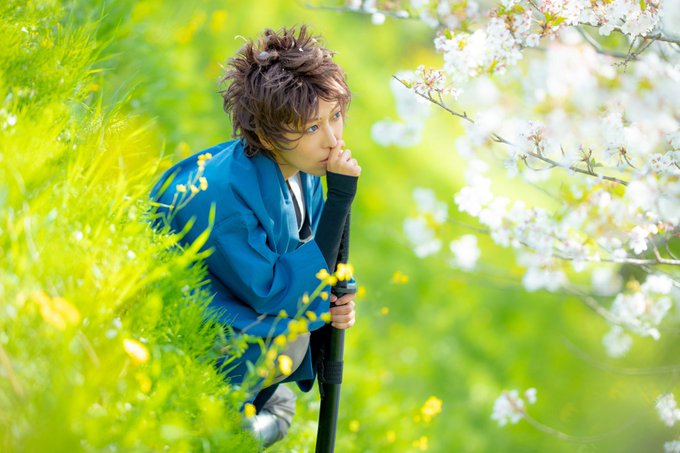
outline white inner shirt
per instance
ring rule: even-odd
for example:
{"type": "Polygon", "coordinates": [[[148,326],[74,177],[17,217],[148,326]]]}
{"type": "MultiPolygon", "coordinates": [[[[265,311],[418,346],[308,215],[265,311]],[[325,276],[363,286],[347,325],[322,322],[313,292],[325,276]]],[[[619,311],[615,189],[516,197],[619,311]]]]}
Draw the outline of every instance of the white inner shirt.
{"type": "Polygon", "coordinates": [[[301,216],[301,221],[299,227],[299,231],[304,223],[304,221],[306,214],[305,208],[304,197],[301,186],[301,178],[299,173],[296,173],[294,176],[290,177],[287,181],[294,195],[294,199],[298,206],[301,216]]]}

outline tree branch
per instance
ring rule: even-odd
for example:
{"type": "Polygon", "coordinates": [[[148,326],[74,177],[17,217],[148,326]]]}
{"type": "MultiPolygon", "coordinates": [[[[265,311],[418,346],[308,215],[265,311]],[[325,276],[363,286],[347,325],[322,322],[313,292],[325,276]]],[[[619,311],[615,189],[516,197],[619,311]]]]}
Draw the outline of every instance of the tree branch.
{"type": "Polygon", "coordinates": [[[447,106],[442,102],[436,99],[429,95],[422,94],[421,92],[412,89],[412,88],[408,83],[394,75],[392,77],[417,95],[430,102],[435,104],[441,108],[448,112],[452,115],[463,119],[468,121],[474,124],[476,122],[468,116],[466,112],[460,113],[453,110],[447,106]]]}
{"type": "Polygon", "coordinates": [[[595,39],[580,26],[576,26],[575,28],[584,39],[590,46],[594,48],[597,53],[608,56],[621,59],[626,59],[629,55],[623,53],[608,49],[604,49],[599,42],[595,39]]]}
{"type": "MultiPolygon", "coordinates": [[[[656,41],[659,41],[674,44],[680,46],[680,38],[675,38],[668,36],[664,35],[664,34],[660,32],[655,34],[643,36],[644,40],[645,39],[656,41]]],[[[622,33],[621,30],[616,29],[621,33],[622,33]]]]}
{"type": "Polygon", "coordinates": [[[507,400],[515,412],[522,414],[522,418],[535,428],[542,432],[558,438],[561,440],[572,443],[587,444],[594,443],[618,434],[634,424],[639,417],[635,417],[616,429],[606,433],[598,435],[584,436],[578,436],[567,434],[540,422],[529,415],[525,407],[519,405],[513,398],[506,395],[507,400]]]}
{"type": "MultiPolygon", "coordinates": [[[[410,14],[406,11],[400,12],[396,12],[388,10],[383,10],[375,8],[370,10],[364,9],[363,6],[359,8],[351,8],[347,6],[314,5],[306,2],[303,7],[314,10],[321,10],[339,12],[345,12],[363,15],[370,15],[378,13],[379,14],[401,20],[421,20],[421,16],[415,16],[410,14]]],[[[439,22],[440,26],[444,25],[439,22]]]]}
{"type": "Polygon", "coordinates": [[[646,368],[617,367],[601,363],[576,347],[572,342],[565,338],[561,339],[566,347],[572,351],[577,356],[592,366],[606,372],[623,375],[632,376],[646,376],[667,374],[671,374],[680,372],[680,365],[672,365],[656,367],[646,368]]]}
{"type": "MultiPolygon", "coordinates": [[[[578,167],[574,166],[568,166],[555,161],[542,155],[527,151],[522,153],[541,160],[554,166],[573,171],[579,173],[595,177],[627,186],[628,182],[624,180],[617,178],[604,175],[597,173],[591,170],[584,170],[578,167]]],[[[507,142],[503,142],[506,143],[510,144],[507,142]]]]}
{"type": "Polygon", "coordinates": [[[607,433],[598,435],[584,436],[578,436],[567,434],[544,424],[533,418],[526,412],[524,412],[524,419],[531,425],[538,430],[567,442],[573,443],[588,444],[597,442],[620,434],[634,424],[638,420],[630,420],[625,424],[607,433]]]}
{"type": "MultiPolygon", "coordinates": [[[[528,151],[522,153],[540,160],[554,167],[559,167],[565,169],[617,183],[626,186],[628,182],[619,178],[603,175],[592,171],[584,170],[575,166],[569,166],[562,164],[542,155],[528,151]]],[[[458,117],[475,124],[474,120],[468,116],[466,112],[460,113],[450,108],[430,95],[426,95],[411,88],[407,82],[393,75],[393,78],[422,98],[427,100],[443,109],[452,115],[458,117]]],[[[496,133],[493,132],[488,135],[492,141],[508,145],[513,144],[496,133]]]]}

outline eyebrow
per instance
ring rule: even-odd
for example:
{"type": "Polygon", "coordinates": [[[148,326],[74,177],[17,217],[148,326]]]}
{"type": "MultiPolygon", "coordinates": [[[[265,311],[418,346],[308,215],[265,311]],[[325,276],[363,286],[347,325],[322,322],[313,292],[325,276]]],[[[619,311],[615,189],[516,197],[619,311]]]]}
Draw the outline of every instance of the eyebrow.
{"type": "MultiPolygon", "coordinates": [[[[341,109],[341,106],[339,102],[337,103],[336,103],[330,111],[331,113],[330,112],[331,115],[335,113],[336,109],[341,109]]],[[[308,124],[312,122],[318,121],[321,119],[320,115],[319,117],[313,118],[312,118],[306,123],[304,124],[308,124]]]]}

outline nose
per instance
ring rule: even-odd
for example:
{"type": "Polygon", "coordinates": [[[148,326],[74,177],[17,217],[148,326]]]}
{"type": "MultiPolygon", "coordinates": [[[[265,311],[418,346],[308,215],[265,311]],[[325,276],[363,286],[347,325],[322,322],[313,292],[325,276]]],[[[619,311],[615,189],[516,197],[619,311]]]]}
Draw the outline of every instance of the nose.
{"type": "Polygon", "coordinates": [[[324,146],[329,149],[333,149],[337,146],[339,139],[333,127],[326,127],[324,133],[324,146]]]}

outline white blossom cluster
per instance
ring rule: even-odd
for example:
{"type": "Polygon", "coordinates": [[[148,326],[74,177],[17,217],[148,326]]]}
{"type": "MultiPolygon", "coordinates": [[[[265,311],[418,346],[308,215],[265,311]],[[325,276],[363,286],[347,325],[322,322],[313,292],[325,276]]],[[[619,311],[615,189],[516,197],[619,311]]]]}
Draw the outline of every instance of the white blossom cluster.
{"type": "Polygon", "coordinates": [[[444,202],[438,200],[432,190],[423,188],[416,188],[413,192],[413,197],[417,205],[418,215],[414,217],[405,219],[403,226],[405,234],[412,246],[416,255],[421,258],[437,253],[441,248],[442,244],[441,240],[437,237],[436,229],[448,219],[448,205],[444,202]]]}
{"type": "Polygon", "coordinates": [[[628,352],[632,346],[632,337],[626,333],[622,327],[618,325],[613,325],[609,332],[604,336],[602,341],[606,352],[610,357],[617,358],[623,357],[628,352]]]}
{"type": "Polygon", "coordinates": [[[470,234],[465,234],[458,239],[450,242],[449,247],[453,255],[453,257],[450,262],[451,266],[466,271],[471,271],[475,269],[477,262],[481,255],[480,251],[477,244],[477,236],[470,234]]]}
{"type": "MultiPolygon", "coordinates": [[[[431,107],[428,102],[421,98],[397,80],[392,79],[389,84],[396,101],[396,108],[399,120],[394,120],[387,118],[377,122],[371,127],[371,134],[374,141],[382,146],[412,147],[421,141],[425,122],[431,112],[431,107]]],[[[404,71],[397,75],[400,79],[412,81],[414,77],[413,72],[404,71]]]]}
{"type": "Polygon", "coordinates": [[[475,18],[479,10],[479,4],[473,0],[411,0],[407,2],[398,2],[367,0],[346,0],[350,10],[360,10],[372,15],[372,24],[377,25],[382,25],[386,18],[385,13],[389,12],[400,18],[417,18],[434,28],[440,26],[455,28],[459,26],[465,21],[475,18]]]}
{"type": "Polygon", "coordinates": [[[667,394],[664,394],[658,397],[656,403],[656,409],[660,418],[666,425],[670,427],[680,420],[680,408],[679,410],[674,396],[671,392],[667,394]]]}
{"type": "Polygon", "coordinates": [[[664,442],[664,452],[667,453],[680,453],[680,443],[679,439],[674,441],[664,442]]]}
{"type": "Polygon", "coordinates": [[[568,234],[549,214],[546,210],[538,208],[528,208],[521,199],[512,203],[509,198],[502,196],[497,197],[490,191],[491,180],[483,175],[487,168],[477,160],[472,160],[466,175],[468,184],[455,195],[454,200],[460,211],[465,212],[477,218],[480,223],[488,227],[490,236],[496,243],[504,247],[512,246],[517,249],[530,248],[530,253],[524,252],[519,257],[519,263],[527,267],[523,282],[526,289],[532,291],[544,288],[555,291],[568,282],[566,277],[555,257],[556,252],[573,257],[580,257],[583,251],[578,242],[571,239],[568,234]]]}
{"type": "Polygon", "coordinates": [[[537,392],[535,388],[530,388],[524,392],[524,399],[520,396],[517,390],[504,391],[499,398],[495,401],[491,418],[497,421],[500,426],[504,426],[509,423],[515,424],[525,417],[525,399],[530,404],[535,404],[536,400],[537,392]]]}
{"type": "Polygon", "coordinates": [[[643,3],[632,0],[545,0],[537,3],[537,10],[529,1],[517,0],[502,0],[499,8],[489,12],[490,19],[481,27],[472,32],[454,32],[449,28],[439,33],[435,41],[435,48],[444,55],[444,68],[454,82],[460,84],[477,75],[494,73],[502,74],[521,59],[523,50],[530,47],[536,47],[542,38],[547,37],[553,38],[563,27],[584,24],[596,26],[602,35],[608,35],[616,28],[632,38],[647,35],[658,26],[662,9],[652,2],[643,3]]]}
{"type": "Polygon", "coordinates": [[[449,37],[447,33],[440,32],[434,42],[435,49],[444,55],[444,64],[443,68],[457,87],[470,79],[486,73],[496,73],[503,74],[507,68],[515,65],[522,57],[521,48],[526,47],[532,47],[537,45],[539,41],[538,35],[530,32],[531,12],[529,11],[524,14],[515,16],[510,27],[504,19],[499,17],[493,18],[488,22],[485,28],[480,28],[471,33],[456,33],[449,37]]]}
{"type": "MultiPolygon", "coordinates": [[[[476,160],[471,160],[467,176],[468,184],[453,198],[460,211],[470,214],[489,229],[489,235],[499,245],[518,249],[517,263],[527,268],[522,281],[528,292],[543,289],[557,291],[569,283],[563,266],[569,262],[575,271],[585,270],[587,262],[598,262],[604,258],[623,262],[631,254],[638,254],[647,248],[648,235],[658,233],[657,224],[648,222],[644,216],[634,217],[639,223],[628,233],[614,230],[613,225],[631,225],[630,217],[637,215],[638,204],[626,198],[627,191],[615,203],[610,192],[600,189],[592,192],[587,203],[566,206],[557,215],[541,208],[530,208],[521,200],[511,202],[507,197],[494,195],[490,189],[491,180],[482,175],[486,168],[476,160]],[[598,241],[587,241],[588,237],[599,237],[598,241]],[[629,244],[622,242],[627,238],[629,244]]],[[[641,336],[660,337],[658,327],[672,306],[673,280],[665,275],[649,275],[636,291],[617,293],[610,311],[611,318],[616,324],[603,341],[608,353],[614,357],[622,357],[630,348],[631,340],[621,327],[625,327],[641,336]]],[[[616,291],[622,282],[612,284],[612,274],[606,275],[598,274],[599,281],[594,283],[596,293],[611,295],[611,286],[616,291]]]]}
{"type": "Polygon", "coordinates": [[[563,166],[560,177],[571,176],[568,192],[559,193],[563,207],[553,210],[527,206],[525,202],[496,196],[490,191],[491,180],[482,176],[473,183],[468,182],[454,198],[460,210],[473,216],[489,228],[492,239],[501,246],[528,247],[540,256],[524,259],[530,263],[524,282],[528,289],[543,288],[542,281],[556,289],[565,281],[554,258],[570,261],[575,270],[583,270],[585,262],[625,262],[651,250],[657,240],[671,234],[680,226],[680,170],[678,166],[680,134],[676,118],[680,115],[680,67],[662,61],[652,53],[630,71],[617,75],[611,60],[604,59],[575,35],[566,35],[563,42],[557,42],[549,47],[544,59],[536,58],[528,67],[528,72],[515,75],[522,80],[522,110],[505,108],[506,102],[499,102],[500,93],[494,85],[481,79],[471,91],[463,95],[461,101],[479,105],[483,109],[474,124],[464,123],[468,133],[457,141],[458,151],[473,164],[478,151],[487,146],[504,147],[509,177],[519,174],[529,183],[538,184],[548,181],[556,173],[549,168],[563,166]],[[543,111],[543,122],[518,120],[523,114],[533,114],[543,111]],[[628,179],[626,186],[603,180],[606,173],[628,179]],[[493,132],[506,138],[510,145],[493,145],[489,138],[493,132]],[[581,176],[574,173],[572,167],[592,171],[593,176],[581,176]],[[554,163],[549,165],[538,157],[545,157],[554,163]],[[616,79],[616,90],[607,88],[616,79]],[[640,86],[649,86],[640,93],[640,86]],[[527,168],[519,172],[525,162],[527,168]]]}
{"type": "MultiPolygon", "coordinates": [[[[413,192],[413,197],[417,207],[417,215],[404,220],[403,230],[416,255],[421,258],[438,253],[442,247],[442,242],[438,237],[437,231],[443,223],[448,220],[448,204],[438,199],[432,190],[423,188],[416,188],[413,192]]],[[[466,234],[455,240],[450,241],[449,246],[452,256],[450,260],[450,266],[466,271],[471,271],[475,269],[477,262],[481,255],[478,245],[477,237],[471,234],[466,234]]]]}
{"type": "Polygon", "coordinates": [[[656,27],[660,18],[660,10],[655,2],[643,2],[632,0],[616,0],[612,1],[600,0],[593,2],[589,0],[544,0],[539,7],[540,11],[564,18],[564,24],[571,25],[586,24],[599,27],[599,34],[608,35],[617,28],[630,37],[646,35],[656,27]]]}
{"type": "Polygon", "coordinates": [[[649,336],[655,339],[660,339],[660,334],[657,328],[668,312],[672,305],[670,294],[674,284],[671,279],[664,275],[649,275],[644,283],[640,286],[639,290],[628,293],[619,293],[616,297],[610,310],[613,320],[642,336],[649,336]]]}
{"type": "Polygon", "coordinates": [[[455,98],[459,95],[461,91],[448,84],[444,70],[427,68],[423,65],[419,65],[415,72],[415,79],[410,87],[418,94],[432,98],[439,96],[445,96],[449,95],[455,98]]]}

